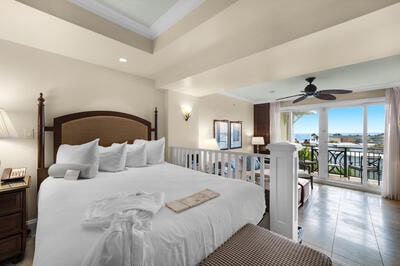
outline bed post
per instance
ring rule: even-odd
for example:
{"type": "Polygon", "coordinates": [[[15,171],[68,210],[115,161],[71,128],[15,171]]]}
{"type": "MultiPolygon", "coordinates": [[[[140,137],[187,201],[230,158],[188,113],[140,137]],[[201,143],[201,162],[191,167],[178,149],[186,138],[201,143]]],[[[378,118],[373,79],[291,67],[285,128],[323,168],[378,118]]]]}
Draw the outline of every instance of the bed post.
{"type": "Polygon", "coordinates": [[[155,107],[154,114],[155,125],[154,132],[155,130],[154,135],[155,140],[159,139],[158,138],[158,111],[157,107],[155,107]]]}
{"type": "Polygon", "coordinates": [[[38,99],[38,121],[37,140],[38,144],[37,159],[37,191],[39,191],[39,188],[41,183],[47,176],[47,170],[44,165],[45,157],[45,122],[44,107],[44,103],[45,101],[43,97],[43,93],[40,93],[40,95],[38,99]]]}
{"type": "Polygon", "coordinates": [[[43,93],[40,93],[40,95],[38,99],[38,155],[37,160],[38,158],[37,168],[39,169],[44,168],[44,156],[45,136],[44,107],[44,103],[45,101],[43,97],[43,93]]]}

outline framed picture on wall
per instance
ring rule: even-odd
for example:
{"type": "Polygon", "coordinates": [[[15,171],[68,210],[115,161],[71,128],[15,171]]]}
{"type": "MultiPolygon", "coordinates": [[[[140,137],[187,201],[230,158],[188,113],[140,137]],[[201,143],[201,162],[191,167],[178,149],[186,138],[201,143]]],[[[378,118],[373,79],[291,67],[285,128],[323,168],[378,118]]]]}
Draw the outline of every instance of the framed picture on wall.
{"type": "Polygon", "coordinates": [[[229,148],[229,121],[227,120],[214,120],[214,137],[216,140],[218,144],[220,150],[225,150],[229,148]]]}
{"type": "Polygon", "coordinates": [[[242,122],[240,121],[231,121],[230,124],[230,149],[233,149],[242,148],[242,122]]]}

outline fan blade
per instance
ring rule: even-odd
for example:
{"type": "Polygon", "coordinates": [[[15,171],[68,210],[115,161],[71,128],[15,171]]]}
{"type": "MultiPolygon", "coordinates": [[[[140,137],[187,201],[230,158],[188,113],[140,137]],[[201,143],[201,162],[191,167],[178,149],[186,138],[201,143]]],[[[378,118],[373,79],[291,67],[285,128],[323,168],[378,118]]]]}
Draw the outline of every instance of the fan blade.
{"type": "Polygon", "coordinates": [[[329,94],[322,94],[316,93],[314,96],[319,99],[324,100],[334,100],[337,98],[333,95],[329,94]]]}
{"type": "Polygon", "coordinates": [[[296,103],[301,101],[307,98],[307,95],[304,95],[294,100],[293,103],[296,103]]]}
{"type": "Polygon", "coordinates": [[[289,96],[276,99],[276,100],[280,100],[294,97],[306,95],[303,93],[301,94],[293,95],[289,96]]]}
{"type": "Polygon", "coordinates": [[[345,90],[337,89],[333,89],[331,90],[323,90],[319,91],[319,94],[343,94],[352,93],[352,90],[345,90]]]}

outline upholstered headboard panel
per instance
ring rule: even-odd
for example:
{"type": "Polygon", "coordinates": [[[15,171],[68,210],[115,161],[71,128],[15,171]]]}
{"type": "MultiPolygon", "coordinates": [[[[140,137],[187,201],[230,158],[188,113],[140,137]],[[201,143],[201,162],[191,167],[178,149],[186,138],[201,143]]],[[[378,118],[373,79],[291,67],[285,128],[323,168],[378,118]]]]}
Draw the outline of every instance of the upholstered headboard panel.
{"type": "Polygon", "coordinates": [[[127,141],[131,143],[136,139],[151,139],[151,123],[148,121],[138,117],[124,113],[108,111],[94,111],[88,112],[76,113],[59,117],[54,119],[54,155],[57,151],[60,144],[70,144],[74,145],[88,142],[99,137],[100,141],[99,144],[103,146],[108,146],[114,143],[121,143],[127,141]]]}
{"type": "Polygon", "coordinates": [[[88,142],[96,138],[100,138],[100,145],[104,146],[108,146],[114,143],[120,143],[126,141],[131,143],[136,139],[149,139],[148,126],[136,121],[127,119],[125,118],[108,116],[96,116],[98,117],[93,117],[78,119],[61,124],[61,144],[72,144],[74,145],[88,142]]]}

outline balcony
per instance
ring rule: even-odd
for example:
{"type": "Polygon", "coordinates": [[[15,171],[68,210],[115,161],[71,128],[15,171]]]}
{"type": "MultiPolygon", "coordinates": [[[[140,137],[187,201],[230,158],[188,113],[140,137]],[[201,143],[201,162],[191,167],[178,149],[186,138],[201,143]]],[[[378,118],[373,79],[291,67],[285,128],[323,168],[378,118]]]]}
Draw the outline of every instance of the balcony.
{"type": "MultiPolygon", "coordinates": [[[[371,186],[380,187],[382,180],[383,158],[383,149],[380,149],[369,147],[366,157],[364,159],[363,149],[361,144],[349,144],[341,143],[337,144],[328,144],[328,156],[327,160],[328,172],[328,179],[356,184],[363,184],[363,172],[365,172],[367,176],[365,180],[371,186]]],[[[300,168],[306,170],[315,175],[318,175],[320,160],[318,145],[304,145],[303,149],[299,151],[299,160],[300,168]]]]}

